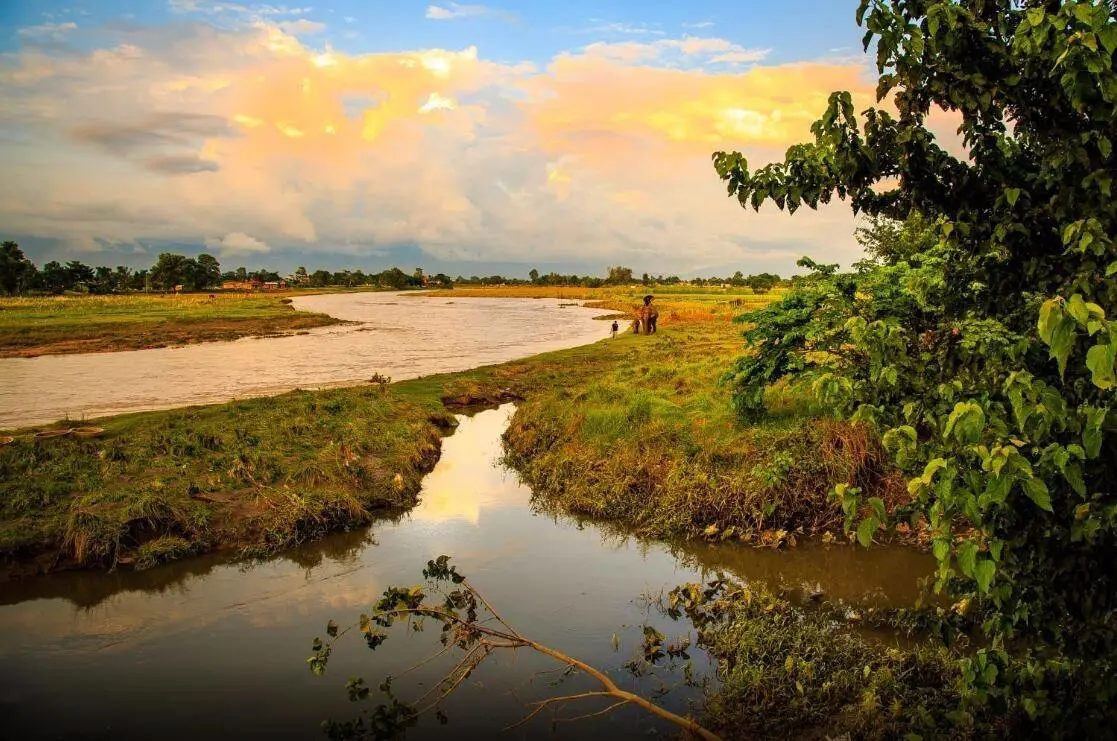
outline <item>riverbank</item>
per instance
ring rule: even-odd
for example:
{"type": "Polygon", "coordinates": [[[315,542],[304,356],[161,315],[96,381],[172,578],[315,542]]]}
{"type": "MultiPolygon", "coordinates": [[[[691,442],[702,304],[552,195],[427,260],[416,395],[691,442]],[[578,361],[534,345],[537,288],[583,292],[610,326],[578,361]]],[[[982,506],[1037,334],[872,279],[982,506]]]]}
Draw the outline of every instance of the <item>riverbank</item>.
{"type": "Polygon", "coordinates": [[[862,426],[827,419],[807,401],[809,394],[786,388],[771,393],[772,419],[742,427],[734,417],[727,391],[718,381],[741,347],[738,332],[716,323],[691,323],[672,327],[640,340],[640,353],[577,382],[567,382],[542,389],[520,405],[505,438],[508,462],[540,498],[571,514],[618,522],[641,535],[654,538],[699,537],[722,540],[729,538],[763,546],[794,545],[798,537],[841,535],[843,516],[839,503],[829,495],[836,482],[847,482],[883,499],[890,510],[909,496],[901,479],[893,473],[877,440],[862,426]]]}
{"type": "Polygon", "coordinates": [[[302,291],[249,294],[218,292],[175,295],[131,294],[127,295],[0,298],[0,358],[145,349],[236,339],[243,337],[268,337],[344,323],[325,314],[297,311],[291,305],[291,295],[310,295],[302,291]]]}
{"type": "Polygon", "coordinates": [[[672,325],[653,336],[630,336],[483,368],[384,385],[378,383],[167,411],[124,415],[94,422],[106,430],[101,438],[34,438],[28,429],[0,450],[0,554],[13,574],[77,567],[142,566],[216,550],[263,554],[320,534],[363,524],[376,514],[413,506],[423,473],[437,460],[440,433],[450,425],[450,411],[525,399],[506,437],[512,460],[538,493],[572,512],[615,519],[647,535],[702,534],[776,545],[838,524],[836,507],[825,495],[834,475],[847,471],[870,487],[879,461],[865,437],[843,438],[843,427],[811,418],[809,410],[793,408],[772,427],[738,429],[733,423],[714,377],[739,350],[738,329],[721,321],[672,325]]]}

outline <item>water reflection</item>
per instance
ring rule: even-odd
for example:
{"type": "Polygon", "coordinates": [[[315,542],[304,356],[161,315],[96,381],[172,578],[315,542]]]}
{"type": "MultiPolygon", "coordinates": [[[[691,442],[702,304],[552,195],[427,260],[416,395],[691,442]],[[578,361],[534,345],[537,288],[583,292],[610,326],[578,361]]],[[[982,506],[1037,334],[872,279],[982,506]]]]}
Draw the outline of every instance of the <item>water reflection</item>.
{"type": "Polygon", "coordinates": [[[65,418],[78,419],[146,409],[162,409],[279,393],[297,388],[313,388],[359,383],[379,372],[398,380],[498,363],[550,350],[586,344],[605,336],[605,325],[592,319],[601,312],[576,306],[560,308],[558,299],[476,299],[449,301],[412,294],[356,293],[308,296],[295,299],[295,307],[357,322],[361,325],[319,328],[297,336],[199,344],[185,347],[123,352],[0,359],[0,428],[37,424],[65,418]]]}
{"type": "MultiPolygon", "coordinates": [[[[445,440],[442,460],[425,482],[420,505],[410,514],[367,531],[340,534],[249,566],[221,562],[219,558],[195,559],[146,572],[62,574],[4,586],[0,611],[0,705],[8,733],[20,738],[108,737],[115,738],[268,736],[278,738],[319,737],[318,722],[325,718],[345,719],[356,713],[342,687],[349,676],[363,676],[375,687],[381,677],[415,663],[438,645],[434,634],[395,635],[372,655],[354,633],[335,652],[325,678],[312,678],[304,663],[311,639],[333,618],[346,625],[369,607],[388,584],[418,584],[425,561],[446,552],[513,625],[539,640],[600,666],[630,689],[655,692],[658,680],[629,678],[621,667],[638,649],[642,623],[648,621],[673,638],[689,628],[646,613],[639,597],[699,577],[705,568],[728,568],[755,579],[829,579],[828,572],[849,550],[761,553],[748,549],[643,543],[612,530],[538,513],[529,506],[530,492],[496,464],[500,436],[513,410],[508,406],[462,419],[456,434],[445,440]],[[610,639],[615,631],[622,643],[616,652],[610,639]]],[[[525,701],[593,687],[577,676],[553,689],[550,661],[522,653],[491,658],[446,706],[453,726],[422,725],[408,737],[444,737],[446,731],[488,736],[521,717],[525,701]]],[[[672,732],[634,709],[559,728],[557,736],[582,739],[672,732]]],[[[878,553],[878,561],[850,561],[829,588],[836,592],[858,581],[897,589],[902,580],[878,553]]],[[[698,693],[677,686],[660,701],[683,713],[698,693]]],[[[548,719],[542,717],[509,735],[521,739],[549,733],[548,719]]],[[[434,661],[414,678],[428,687],[447,666],[434,661]]],[[[696,674],[710,673],[703,655],[693,654],[696,674]]],[[[569,715],[596,709],[578,706],[569,715]]]]}

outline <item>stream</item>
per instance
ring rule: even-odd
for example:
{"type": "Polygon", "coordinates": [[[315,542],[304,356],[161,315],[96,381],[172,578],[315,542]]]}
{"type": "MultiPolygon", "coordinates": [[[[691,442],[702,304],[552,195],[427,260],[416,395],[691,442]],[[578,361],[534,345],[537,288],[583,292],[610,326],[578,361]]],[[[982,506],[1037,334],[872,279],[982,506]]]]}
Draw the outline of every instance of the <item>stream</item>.
{"type": "MultiPolygon", "coordinates": [[[[807,546],[787,551],[767,551],[732,545],[650,543],[592,524],[544,514],[531,505],[531,492],[499,464],[502,434],[515,410],[510,405],[461,418],[457,432],[444,440],[441,460],[425,480],[419,505],[398,520],[378,522],[368,529],[335,535],[259,563],[239,564],[218,556],[194,558],[146,571],[62,573],[0,585],[0,710],[6,737],[25,739],[323,738],[320,721],[356,718],[360,705],[349,702],[345,687],[348,677],[362,676],[374,692],[384,676],[399,672],[439,649],[437,625],[417,634],[394,628],[386,644],[371,653],[356,630],[342,637],[323,676],[313,676],[306,663],[314,636],[324,636],[329,619],[347,627],[371,607],[386,586],[421,584],[426,561],[445,553],[511,624],[530,637],[595,665],[624,687],[650,696],[669,690],[655,701],[684,714],[702,698],[699,690],[681,685],[681,673],[636,679],[622,667],[640,651],[643,624],[653,624],[670,639],[694,633],[688,622],[674,623],[647,609],[643,598],[719,569],[774,585],[811,583],[833,598],[873,600],[877,604],[912,604],[917,594],[916,579],[934,568],[931,556],[902,549],[807,546]]],[[[427,716],[407,738],[490,737],[525,716],[528,701],[596,688],[586,677],[556,675],[553,661],[524,651],[495,653],[443,705],[449,726],[427,716]]],[[[673,728],[631,707],[593,718],[554,726],[553,737],[578,740],[673,734],[673,728]]],[[[439,659],[394,682],[399,698],[410,701],[427,691],[453,662],[439,659]]],[[[550,734],[553,715],[547,712],[499,737],[532,738],[550,734]]],[[[589,701],[556,708],[557,717],[581,715],[604,707],[589,701]]],[[[693,648],[690,655],[695,676],[713,676],[704,652],[693,648]]]]}

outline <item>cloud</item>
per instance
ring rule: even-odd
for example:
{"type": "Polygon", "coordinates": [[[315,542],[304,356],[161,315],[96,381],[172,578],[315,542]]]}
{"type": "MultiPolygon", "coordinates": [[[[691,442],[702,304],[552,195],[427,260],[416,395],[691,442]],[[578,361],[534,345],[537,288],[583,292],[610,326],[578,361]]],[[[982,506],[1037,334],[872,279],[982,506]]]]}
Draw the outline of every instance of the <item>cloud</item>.
{"type": "Polygon", "coordinates": [[[587,56],[605,58],[624,63],[652,63],[659,65],[689,66],[719,64],[728,65],[741,65],[758,63],[770,55],[770,49],[748,49],[724,39],[692,36],[685,36],[680,39],[658,39],[654,41],[595,42],[585,47],[580,54],[587,56]]]}
{"type": "Polygon", "coordinates": [[[248,5],[217,0],[169,0],[168,7],[174,12],[187,14],[196,13],[212,15],[225,14],[235,14],[259,17],[293,16],[302,15],[311,12],[311,7],[296,7],[281,5],[259,4],[248,5]]]}
{"type": "Polygon", "coordinates": [[[184,155],[160,155],[149,157],[145,162],[146,167],[155,172],[170,174],[189,174],[205,172],[216,172],[219,168],[218,163],[204,160],[193,154],[184,155]]]}
{"type": "Polygon", "coordinates": [[[431,20],[449,20],[485,16],[495,16],[510,20],[515,18],[513,14],[486,6],[475,4],[460,4],[453,2],[449,2],[442,5],[429,5],[426,10],[425,17],[431,20]]]}
{"type": "Polygon", "coordinates": [[[242,232],[232,232],[219,239],[207,238],[204,243],[206,247],[215,251],[224,256],[266,253],[270,251],[269,245],[242,232]]]}
{"type": "Polygon", "coordinates": [[[663,30],[647,24],[641,23],[607,22],[600,22],[580,30],[582,33],[593,34],[649,35],[666,35],[663,30]]]}
{"type": "Polygon", "coordinates": [[[28,39],[49,39],[55,41],[60,41],[64,39],[68,33],[77,30],[78,26],[73,22],[65,22],[61,23],[49,22],[43,24],[25,27],[18,29],[17,33],[20,37],[28,39]]]}
{"type": "Polygon", "coordinates": [[[728,198],[709,161],[714,149],[740,149],[755,166],[781,157],[786,146],[804,140],[832,90],[851,90],[859,108],[872,101],[874,85],[863,63],[763,64],[762,52],[746,50],[726,40],[686,36],[607,45],[557,55],[545,67],[488,61],[473,47],[360,54],[311,47],[272,21],[230,28],[187,22],[168,26],[105,30],[81,39],[90,51],[53,55],[34,50],[0,57],[1,132],[0,219],[11,232],[83,245],[122,243],[204,244],[215,250],[278,259],[289,252],[312,264],[315,253],[345,253],[366,259],[405,244],[441,261],[625,264],[651,272],[683,272],[730,264],[786,272],[803,253],[847,264],[858,255],[850,210],[841,204],[791,218],[773,209],[753,215],[728,198]],[[717,56],[752,54],[748,68],[726,66],[717,56]]]}
{"type": "Polygon", "coordinates": [[[682,26],[684,28],[697,29],[702,29],[711,27],[715,25],[713,21],[700,21],[702,22],[687,23],[683,23],[682,26]]]}
{"type": "Polygon", "coordinates": [[[327,29],[326,24],[309,20],[304,18],[288,21],[282,21],[276,24],[279,29],[288,34],[295,36],[317,34],[327,29]]]}

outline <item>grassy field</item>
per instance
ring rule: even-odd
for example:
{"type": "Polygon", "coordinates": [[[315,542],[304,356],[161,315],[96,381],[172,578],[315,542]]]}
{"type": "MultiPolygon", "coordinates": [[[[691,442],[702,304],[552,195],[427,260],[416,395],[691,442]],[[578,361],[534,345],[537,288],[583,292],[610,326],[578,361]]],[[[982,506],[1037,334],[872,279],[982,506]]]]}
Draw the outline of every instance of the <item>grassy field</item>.
{"type": "Polygon", "coordinates": [[[749,310],[760,308],[782,296],[782,289],[758,295],[749,288],[721,288],[690,286],[659,286],[651,288],[635,285],[597,288],[533,286],[479,287],[461,286],[450,290],[434,292],[433,296],[463,298],[554,298],[588,302],[591,307],[605,309],[630,316],[642,303],[643,296],[650,293],[656,297],[655,304],[660,312],[659,325],[696,321],[731,321],[732,317],[749,310]]]}
{"type": "Polygon", "coordinates": [[[340,323],[335,319],[323,314],[294,311],[289,302],[290,293],[245,294],[217,292],[211,300],[208,294],[159,295],[61,296],[22,298],[0,298],[0,357],[29,357],[48,354],[126,350],[232,339],[248,336],[265,336],[340,323]]]}

